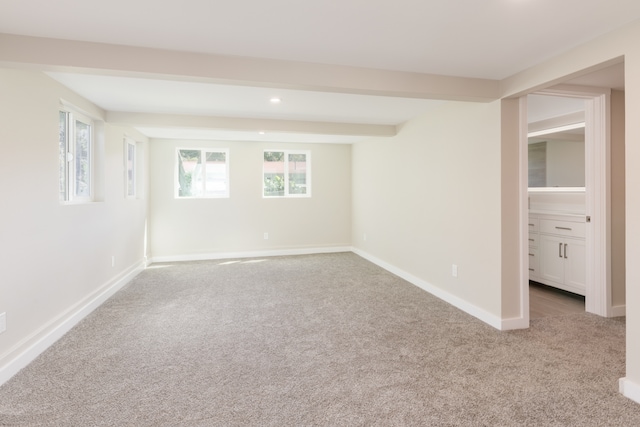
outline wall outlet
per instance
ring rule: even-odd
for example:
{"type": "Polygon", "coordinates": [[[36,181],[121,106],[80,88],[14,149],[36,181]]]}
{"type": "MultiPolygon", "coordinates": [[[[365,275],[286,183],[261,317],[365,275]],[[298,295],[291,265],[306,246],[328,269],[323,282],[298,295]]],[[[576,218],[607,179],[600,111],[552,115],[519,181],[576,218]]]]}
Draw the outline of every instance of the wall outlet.
{"type": "Polygon", "coordinates": [[[6,329],[6,312],[2,312],[4,313],[0,313],[0,333],[3,333],[6,329]]]}
{"type": "Polygon", "coordinates": [[[115,256],[112,256],[111,259],[111,266],[114,267],[115,267],[115,256]]]}
{"type": "Polygon", "coordinates": [[[266,231],[264,234],[264,240],[268,240],[269,239],[269,235],[266,231]]]}
{"type": "Polygon", "coordinates": [[[458,277],[458,266],[456,264],[452,264],[451,271],[452,277],[458,277]]]}

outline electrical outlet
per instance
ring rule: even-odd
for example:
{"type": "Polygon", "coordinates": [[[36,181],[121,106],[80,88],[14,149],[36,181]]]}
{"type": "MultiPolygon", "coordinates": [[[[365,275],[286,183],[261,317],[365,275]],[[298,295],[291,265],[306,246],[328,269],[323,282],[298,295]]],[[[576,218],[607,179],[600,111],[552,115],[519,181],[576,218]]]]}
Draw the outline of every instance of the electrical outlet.
{"type": "Polygon", "coordinates": [[[454,277],[458,277],[458,266],[456,264],[452,264],[451,271],[452,276],[454,277]]]}
{"type": "Polygon", "coordinates": [[[112,256],[111,259],[111,266],[114,267],[115,267],[115,256],[112,256]]]}
{"type": "Polygon", "coordinates": [[[264,234],[264,240],[268,240],[269,239],[269,235],[266,231],[264,234]]]}
{"type": "Polygon", "coordinates": [[[0,333],[3,333],[6,329],[6,312],[2,312],[4,313],[0,313],[0,333]]]}

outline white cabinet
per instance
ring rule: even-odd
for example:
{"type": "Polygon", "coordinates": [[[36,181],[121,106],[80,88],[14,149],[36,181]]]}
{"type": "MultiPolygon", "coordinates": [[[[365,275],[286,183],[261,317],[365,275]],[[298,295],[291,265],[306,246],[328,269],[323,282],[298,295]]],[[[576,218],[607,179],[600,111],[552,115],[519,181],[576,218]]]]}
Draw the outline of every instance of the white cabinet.
{"type": "Polygon", "coordinates": [[[558,215],[548,216],[541,216],[537,218],[538,220],[536,231],[530,233],[529,247],[530,279],[545,284],[582,295],[585,295],[586,271],[585,230],[585,220],[578,216],[571,216],[565,219],[558,215]],[[536,252],[532,252],[532,243],[538,243],[536,252]],[[537,259],[532,263],[532,258],[537,259]]]}
{"type": "Polygon", "coordinates": [[[528,246],[529,264],[529,276],[530,280],[539,281],[540,272],[539,247],[539,235],[538,231],[539,227],[539,222],[537,218],[529,218],[529,242],[528,246]]]}

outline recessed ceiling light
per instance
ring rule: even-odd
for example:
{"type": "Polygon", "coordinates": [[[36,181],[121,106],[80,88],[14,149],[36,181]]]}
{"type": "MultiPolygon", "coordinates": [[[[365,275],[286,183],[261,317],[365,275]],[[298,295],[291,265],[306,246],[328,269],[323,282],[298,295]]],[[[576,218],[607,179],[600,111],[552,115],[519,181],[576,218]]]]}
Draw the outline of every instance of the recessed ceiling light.
{"type": "Polygon", "coordinates": [[[272,97],[270,100],[271,103],[273,104],[277,104],[281,103],[281,98],[277,97],[272,97]]]}

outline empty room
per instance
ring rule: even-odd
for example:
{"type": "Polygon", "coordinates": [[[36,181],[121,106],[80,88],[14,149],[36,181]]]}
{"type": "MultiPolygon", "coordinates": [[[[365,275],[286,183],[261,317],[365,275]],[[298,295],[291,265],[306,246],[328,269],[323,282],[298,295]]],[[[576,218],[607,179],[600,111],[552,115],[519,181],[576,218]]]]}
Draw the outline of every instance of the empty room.
{"type": "Polygon", "coordinates": [[[139,426],[320,425],[640,425],[640,224],[640,90],[640,4],[636,1],[571,1],[560,4],[519,0],[473,1],[320,2],[230,3],[190,0],[179,3],[114,0],[108,4],[71,0],[61,4],[38,0],[0,4],[0,171],[5,199],[0,217],[0,425],[30,426],[123,425],[139,426]]]}

